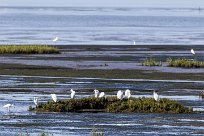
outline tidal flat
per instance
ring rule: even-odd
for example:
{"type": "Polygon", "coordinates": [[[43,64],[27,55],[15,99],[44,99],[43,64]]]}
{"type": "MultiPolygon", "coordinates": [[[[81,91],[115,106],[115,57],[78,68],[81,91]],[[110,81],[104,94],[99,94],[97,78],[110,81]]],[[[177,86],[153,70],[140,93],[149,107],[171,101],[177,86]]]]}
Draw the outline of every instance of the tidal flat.
{"type": "Polygon", "coordinates": [[[1,115],[0,130],[0,135],[11,136],[23,132],[28,132],[32,135],[36,135],[42,132],[50,133],[55,136],[68,135],[91,135],[91,130],[95,128],[103,130],[104,135],[122,135],[126,134],[131,135],[176,135],[180,134],[185,135],[195,135],[204,133],[204,122],[203,118],[204,104],[203,100],[199,94],[203,91],[204,81],[204,68],[183,68],[167,67],[166,60],[170,57],[174,59],[184,57],[188,59],[194,59],[194,56],[189,52],[192,47],[197,55],[197,60],[204,61],[204,47],[195,45],[191,46],[179,45],[138,45],[116,46],[89,45],[91,46],[75,45],[63,46],[57,45],[61,54],[20,54],[16,55],[12,54],[1,54],[0,57],[0,111],[1,115]],[[70,88],[76,89],[76,97],[78,98],[94,96],[93,89],[97,88],[100,91],[104,91],[107,96],[115,96],[118,90],[130,89],[133,97],[137,98],[142,97],[152,98],[153,90],[156,90],[160,97],[175,100],[182,104],[193,108],[196,113],[184,114],[140,113],[67,113],[52,113],[28,112],[28,106],[34,106],[33,98],[38,96],[40,103],[45,103],[51,100],[50,94],[55,92],[60,100],[70,99],[70,88]],[[142,66],[142,62],[147,58],[153,58],[162,62],[162,66],[156,66],[152,67],[146,66],[142,66]],[[9,115],[2,106],[8,103],[13,103],[15,106],[9,115]]]}

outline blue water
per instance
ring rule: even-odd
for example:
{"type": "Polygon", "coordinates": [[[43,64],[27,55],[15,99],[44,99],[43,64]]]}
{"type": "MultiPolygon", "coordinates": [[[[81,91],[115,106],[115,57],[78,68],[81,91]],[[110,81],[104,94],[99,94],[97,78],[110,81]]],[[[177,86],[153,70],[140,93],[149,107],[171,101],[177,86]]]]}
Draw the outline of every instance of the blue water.
{"type": "Polygon", "coordinates": [[[28,8],[18,7],[0,7],[0,44],[77,44],[105,44],[109,45],[126,44],[133,44],[133,40],[135,40],[137,44],[204,44],[204,9],[190,8],[87,8],[76,7],[58,8],[39,8],[32,7],[28,8]],[[55,43],[53,43],[52,39],[59,36],[59,40],[55,43]]]}

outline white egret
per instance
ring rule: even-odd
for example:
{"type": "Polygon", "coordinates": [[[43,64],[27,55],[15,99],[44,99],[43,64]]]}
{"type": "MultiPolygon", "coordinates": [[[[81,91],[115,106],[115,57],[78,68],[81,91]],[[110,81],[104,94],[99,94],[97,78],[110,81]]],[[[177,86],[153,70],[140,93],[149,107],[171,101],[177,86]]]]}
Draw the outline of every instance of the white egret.
{"type": "Polygon", "coordinates": [[[102,91],[99,95],[99,98],[105,97],[105,93],[103,92],[102,91]]]}
{"type": "Polygon", "coordinates": [[[71,99],[74,99],[76,93],[73,89],[69,90],[71,91],[71,99]]]}
{"type": "Polygon", "coordinates": [[[125,93],[125,97],[129,99],[131,96],[131,91],[128,89],[126,89],[125,93]]]}
{"type": "Polygon", "coordinates": [[[2,107],[9,109],[8,110],[8,112],[10,112],[10,108],[15,106],[12,104],[7,104],[2,107]]]}
{"type": "Polygon", "coordinates": [[[191,52],[194,56],[195,54],[195,53],[194,49],[191,49],[191,52]]]}
{"type": "Polygon", "coordinates": [[[54,102],[57,102],[57,98],[56,94],[50,94],[54,102]]]}
{"type": "Polygon", "coordinates": [[[38,106],[38,98],[34,97],[34,100],[33,101],[36,106],[38,106]]]}
{"type": "Polygon", "coordinates": [[[160,100],[159,99],[159,96],[155,91],[154,89],[153,96],[156,101],[160,100]]]}
{"type": "Polygon", "coordinates": [[[57,37],[56,36],[53,40],[53,42],[57,42],[59,38],[57,37]]]}
{"type": "Polygon", "coordinates": [[[95,98],[98,98],[99,96],[99,91],[95,89],[94,91],[95,93],[95,98]]]}
{"type": "Polygon", "coordinates": [[[133,44],[136,45],[136,41],[134,40],[133,39],[133,44]]]}
{"type": "Polygon", "coordinates": [[[123,99],[123,93],[120,89],[117,93],[117,98],[121,100],[123,99]]]}

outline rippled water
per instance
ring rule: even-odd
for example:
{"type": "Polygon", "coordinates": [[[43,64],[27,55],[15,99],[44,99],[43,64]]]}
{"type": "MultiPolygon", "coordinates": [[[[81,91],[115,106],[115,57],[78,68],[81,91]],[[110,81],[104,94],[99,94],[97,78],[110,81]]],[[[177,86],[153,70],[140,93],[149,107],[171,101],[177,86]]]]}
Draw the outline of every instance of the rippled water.
{"type": "Polygon", "coordinates": [[[1,91],[0,92],[0,135],[10,136],[21,132],[26,133],[27,130],[31,135],[35,135],[41,132],[46,132],[51,133],[57,136],[70,135],[68,136],[85,135],[89,136],[93,128],[102,129],[105,135],[132,135],[130,136],[139,135],[196,135],[202,133],[204,130],[204,113],[184,114],[146,114],[138,113],[122,114],[100,113],[40,113],[28,112],[27,110],[30,105],[34,106],[33,101],[33,97],[38,97],[40,102],[45,102],[51,100],[50,93],[55,92],[59,99],[70,99],[70,88],[74,88],[76,91],[76,98],[93,96],[93,88],[106,89],[106,95],[115,95],[118,88],[124,90],[127,88],[131,89],[133,97],[152,97],[152,89],[160,90],[159,94],[161,98],[167,98],[176,100],[187,106],[192,106],[194,110],[200,110],[204,111],[204,101],[199,97],[199,93],[203,90],[188,89],[188,86],[203,86],[204,84],[202,81],[198,82],[184,82],[184,80],[177,80],[169,82],[164,80],[163,82],[160,80],[131,80],[133,79],[125,80],[106,79],[94,78],[75,78],[57,77],[35,76],[16,76],[2,75],[0,78],[1,91]],[[12,108],[10,115],[2,106],[7,103],[11,103],[15,104],[15,108],[12,108]],[[12,91],[8,91],[8,89],[13,89],[12,91]],[[18,92],[14,92],[17,88],[18,92]],[[107,91],[112,90],[114,91],[107,91]]]}
{"type": "Polygon", "coordinates": [[[20,44],[24,43],[35,44],[107,44],[133,44],[133,40],[135,40],[137,44],[201,44],[204,42],[203,38],[204,34],[204,12],[202,9],[192,8],[93,8],[84,7],[50,8],[31,7],[29,8],[23,7],[0,7],[0,44],[20,44]],[[52,39],[58,35],[59,39],[58,43],[53,43],[52,39]]]}

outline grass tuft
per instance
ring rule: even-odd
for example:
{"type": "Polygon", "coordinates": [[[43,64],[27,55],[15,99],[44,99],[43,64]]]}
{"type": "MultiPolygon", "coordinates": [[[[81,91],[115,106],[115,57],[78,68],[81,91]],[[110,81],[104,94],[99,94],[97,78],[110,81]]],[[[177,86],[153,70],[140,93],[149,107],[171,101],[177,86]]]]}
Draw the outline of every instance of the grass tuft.
{"type": "Polygon", "coordinates": [[[58,49],[58,48],[45,45],[0,45],[0,54],[51,54],[60,53],[58,49]]]}
{"type": "Polygon", "coordinates": [[[38,104],[40,105],[36,108],[30,108],[30,111],[47,112],[102,112],[123,113],[139,112],[146,113],[162,113],[160,112],[169,113],[188,113],[192,112],[192,109],[185,107],[179,103],[175,101],[164,98],[160,99],[157,103],[153,98],[143,98],[145,97],[139,98],[133,98],[121,100],[119,100],[115,97],[110,97],[97,99],[92,97],[89,98],[73,99],[71,99],[57,102],[57,103],[52,102],[48,102],[44,104],[38,104]]]}
{"type": "Polygon", "coordinates": [[[97,130],[99,129],[93,128],[91,132],[91,136],[104,136],[102,129],[99,131],[97,130]]]}
{"type": "Polygon", "coordinates": [[[149,59],[145,59],[142,63],[143,66],[162,66],[162,62],[160,61],[156,61],[158,60],[151,58],[147,58],[149,59]]]}
{"type": "Polygon", "coordinates": [[[201,96],[203,100],[204,98],[204,91],[202,92],[201,92],[200,96],[201,96]]]}
{"type": "Polygon", "coordinates": [[[171,67],[177,67],[192,68],[204,68],[204,61],[189,60],[185,58],[180,58],[173,60],[172,58],[168,58],[167,61],[168,66],[171,67]]]}

